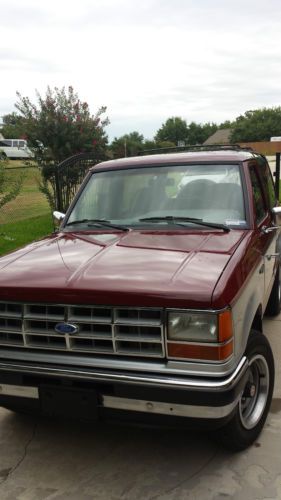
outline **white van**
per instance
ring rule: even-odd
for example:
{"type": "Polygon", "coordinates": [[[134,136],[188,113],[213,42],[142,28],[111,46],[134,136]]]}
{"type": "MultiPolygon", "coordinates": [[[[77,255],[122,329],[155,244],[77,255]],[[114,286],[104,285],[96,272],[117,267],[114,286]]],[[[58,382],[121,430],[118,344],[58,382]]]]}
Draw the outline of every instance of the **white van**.
{"type": "Polygon", "coordinates": [[[25,159],[34,157],[32,151],[28,148],[27,141],[22,139],[0,139],[0,157],[12,159],[25,159]]]}

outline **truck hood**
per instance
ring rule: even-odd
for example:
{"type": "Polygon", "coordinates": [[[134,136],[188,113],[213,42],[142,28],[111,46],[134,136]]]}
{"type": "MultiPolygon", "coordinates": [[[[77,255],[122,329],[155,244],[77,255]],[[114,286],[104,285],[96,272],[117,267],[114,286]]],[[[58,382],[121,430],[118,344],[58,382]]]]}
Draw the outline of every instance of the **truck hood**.
{"type": "Polygon", "coordinates": [[[80,233],[59,233],[0,258],[0,300],[13,301],[84,304],[93,304],[176,307],[211,307],[212,294],[216,284],[227,263],[247,232],[235,229],[229,232],[200,230],[192,231],[183,229],[178,231],[131,231],[127,233],[80,233]]]}

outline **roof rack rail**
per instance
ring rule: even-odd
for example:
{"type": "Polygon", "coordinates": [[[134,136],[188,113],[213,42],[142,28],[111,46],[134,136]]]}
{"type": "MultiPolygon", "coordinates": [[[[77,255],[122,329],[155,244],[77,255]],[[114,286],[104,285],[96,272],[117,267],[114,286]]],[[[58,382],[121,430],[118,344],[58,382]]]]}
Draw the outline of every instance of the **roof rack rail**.
{"type": "Polygon", "coordinates": [[[138,156],[142,156],[150,154],[155,154],[179,152],[198,151],[208,151],[225,150],[244,151],[255,152],[251,147],[242,147],[238,144],[226,145],[220,144],[218,145],[202,145],[180,146],[168,147],[160,148],[156,148],[144,150],[138,152],[138,156]]]}

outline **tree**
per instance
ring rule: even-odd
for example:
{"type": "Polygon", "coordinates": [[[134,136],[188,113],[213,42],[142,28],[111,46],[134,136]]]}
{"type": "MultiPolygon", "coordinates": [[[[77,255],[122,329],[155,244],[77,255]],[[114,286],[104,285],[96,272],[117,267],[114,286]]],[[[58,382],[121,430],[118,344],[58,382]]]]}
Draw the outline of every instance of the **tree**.
{"type": "Polygon", "coordinates": [[[235,123],[229,120],[227,120],[225,121],[220,124],[219,123],[218,129],[229,129],[233,128],[234,124],[235,123]]]}
{"type": "Polygon", "coordinates": [[[176,146],[180,140],[181,141],[186,142],[188,135],[188,129],[186,121],[179,117],[170,117],[166,121],[157,132],[155,136],[155,141],[158,142],[168,141],[173,143],[176,146]]]}
{"type": "Polygon", "coordinates": [[[2,121],[3,119],[3,126],[1,127],[1,131],[2,135],[6,138],[11,138],[18,139],[25,138],[25,121],[24,117],[21,116],[14,112],[3,116],[2,121]]]}
{"type": "Polygon", "coordinates": [[[0,157],[0,209],[6,204],[16,198],[19,193],[22,186],[23,181],[23,177],[8,177],[6,168],[8,161],[0,157]]]}
{"type": "Polygon", "coordinates": [[[118,138],[115,137],[111,144],[109,148],[114,158],[118,158],[134,156],[138,154],[138,152],[142,150],[144,145],[143,140],[144,142],[144,137],[136,131],[124,135],[118,138]]]}
{"type": "Polygon", "coordinates": [[[239,116],[233,123],[231,136],[230,138],[232,143],[239,142],[269,141],[271,136],[277,136],[281,135],[281,107],[274,107],[272,108],[265,108],[247,111],[244,115],[239,116]]]}
{"type": "Polygon", "coordinates": [[[191,122],[188,127],[188,131],[187,140],[189,145],[200,145],[212,135],[218,128],[217,124],[212,123],[198,124],[194,122],[191,122]]]}
{"type": "MultiPolygon", "coordinates": [[[[41,168],[43,180],[40,189],[46,196],[52,208],[58,208],[58,200],[64,198],[64,193],[58,193],[58,187],[67,192],[74,193],[81,180],[81,176],[73,164],[71,168],[67,167],[61,174],[62,179],[59,183],[57,165],[67,158],[79,153],[92,153],[93,163],[106,158],[105,148],[108,140],[103,128],[109,123],[107,118],[101,120],[101,115],[106,111],[105,107],[100,108],[93,116],[90,112],[89,105],[81,101],[70,85],[66,91],[65,87],[60,89],[56,87],[52,90],[49,86],[44,97],[36,91],[37,102],[33,103],[29,98],[17,93],[18,101],[15,106],[19,112],[24,124],[25,134],[29,147],[33,152],[35,161],[41,168]]],[[[71,198],[67,198],[69,203],[71,198]]]]}
{"type": "Polygon", "coordinates": [[[68,157],[81,152],[95,151],[98,158],[104,156],[107,139],[104,128],[109,123],[108,119],[101,120],[101,115],[106,111],[105,107],[100,108],[95,115],[91,115],[88,102],[82,102],[74,91],[71,86],[66,90],[64,86],[61,90],[55,86],[54,90],[48,87],[44,98],[36,91],[38,104],[34,104],[28,97],[24,97],[19,93],[17,93],[18,101],[15,106],[19,111],[24,123],[25,129],[25,134],[29,144],[35,155],[35,160],[40,164],[57,164],[68,157]]]}
{"type": "Polygon", "coordinates": [[[163,149],[175,148],[175,144],[173,142],[169,141],[161,141],[149,140],[145,140],[143,146],[143,150],[163,149]]]}

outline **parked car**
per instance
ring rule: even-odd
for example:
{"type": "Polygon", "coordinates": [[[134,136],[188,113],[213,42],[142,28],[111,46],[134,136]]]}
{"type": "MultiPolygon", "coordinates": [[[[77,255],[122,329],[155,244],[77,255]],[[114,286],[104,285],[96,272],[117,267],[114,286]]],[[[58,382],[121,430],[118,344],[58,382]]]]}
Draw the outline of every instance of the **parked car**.
{"type": "Polygon", "coordinates": [[[26,140],[20,139],[0,139],[0,157],[4,158],[15,159],[25,159],[33,157],[33,153],[29,148],[26,140]]]}
{"type": "Polygon", "coordinates": [[[177,424],[213,429],[225,445],[232,449],[243,449],[253,443],[263,428],[270,406],[274,383],[274,362],[270,345],[263,333],[262,319],[265,313],[274,315],[280,312],[280,233],[278,223],[281,209],[277,204],[272,176],[265,158],[253,152],[229,149],[155,155],[102,162],[91,169],[67,213],[54,213],[61,227],[49,237],[0,258],[0,405],[15,411],[86,418],[94,420],[112,418],[157,423],[171,421],[177,424]]]}

